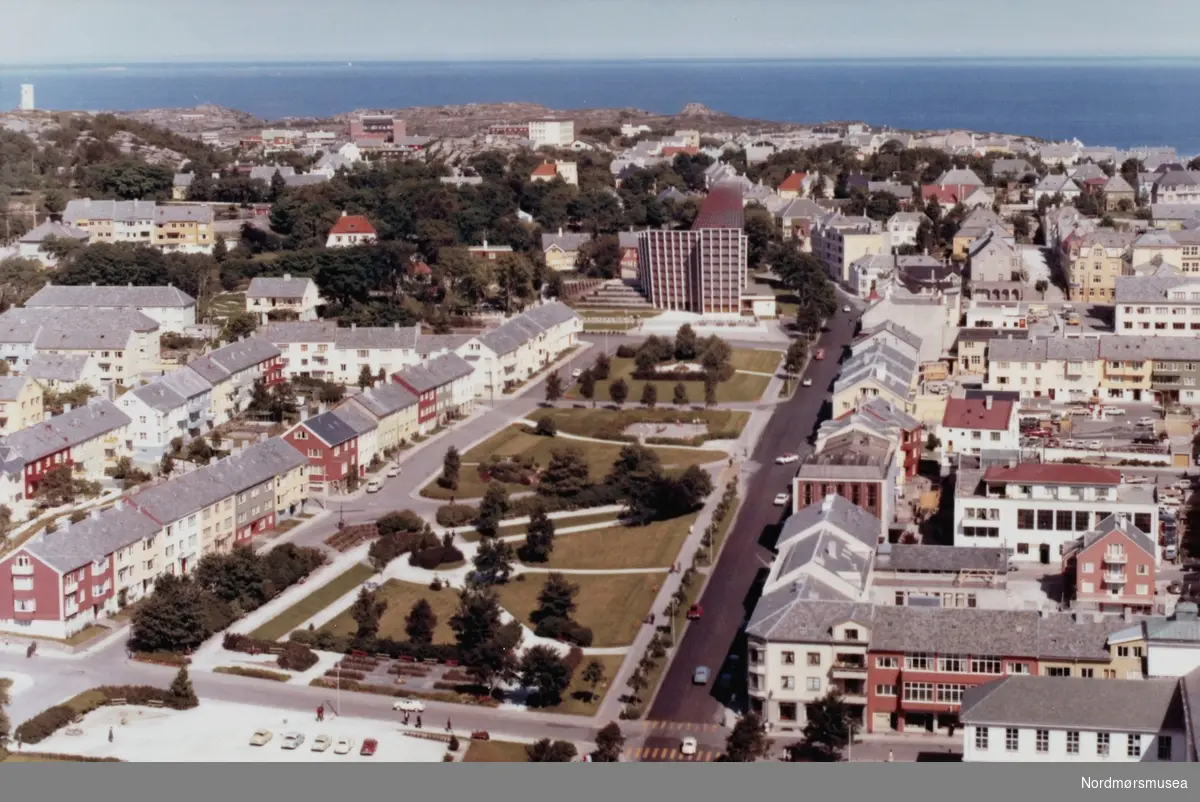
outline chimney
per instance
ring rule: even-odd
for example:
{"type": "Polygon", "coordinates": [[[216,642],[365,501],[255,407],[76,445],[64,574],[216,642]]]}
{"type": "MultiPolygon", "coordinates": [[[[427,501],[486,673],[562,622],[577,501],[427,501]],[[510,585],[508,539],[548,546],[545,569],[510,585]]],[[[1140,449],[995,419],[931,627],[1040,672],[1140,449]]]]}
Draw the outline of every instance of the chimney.
{"type": "Polygon", "coordinates": [[[288,280],[290,280],[292,277],[290,273],[286,273],[284,274],[283,275],[283,279],[288,280]]]}
{"type": "Polygon", "coordinates": [[[825,496],[822,501],[822,511],[827,513],[832,510],[834,503],[834,494],[830,494],[825,496]]]}
{"type": "Polygon", "coordinates": [[[985,398],[985,409],[990,410],[993,408],[993,396],[989,394],[985,398]]]}
{"type": "Polygon", "coordinates": [[[341,215],[343,217],[345,217],[347,214],[348,213],[344,210],[342,210],[341,215]]]}
{"type": "Polygon", "coordinates": [[[123,510],[125,506],[125,502],[123,498],[118,498],[114,504],[112,509],[119,511],[123,510]]]}
{"type": "Polygon", "coordinates": [[[563,234],[563,230],[561,226],[558,229],[558,235],[560,238],[563,234]]]}
{"type": "Polygon", "coordinates": [[[100,516],[100,512],[101,512],[99,508],[94,508],[89,511],[89,517],[92,519],[98,519],[100,516]]]}

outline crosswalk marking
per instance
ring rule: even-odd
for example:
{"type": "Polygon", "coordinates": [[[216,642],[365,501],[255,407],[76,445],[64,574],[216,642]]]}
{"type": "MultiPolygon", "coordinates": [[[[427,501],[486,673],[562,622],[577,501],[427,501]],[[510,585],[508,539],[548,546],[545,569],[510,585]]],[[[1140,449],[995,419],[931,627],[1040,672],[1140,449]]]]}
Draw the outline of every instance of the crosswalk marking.
{"type": "Polygon", "coordinates": [[[630,760],[649,762],[710,762],[716,759],[720,752],[709,750],[702,750],[693,755],[683,755],[676,747],[635,747],[625,750],[625,757],[630,760]]]}
{"type": "Polygon", "coordinates": [[[644,728],[648,730],[678,731],[699,732],[717,732],[720,728],[718,725],[709,723],[687,722],[675,721],[644,721],[644,728]]]}

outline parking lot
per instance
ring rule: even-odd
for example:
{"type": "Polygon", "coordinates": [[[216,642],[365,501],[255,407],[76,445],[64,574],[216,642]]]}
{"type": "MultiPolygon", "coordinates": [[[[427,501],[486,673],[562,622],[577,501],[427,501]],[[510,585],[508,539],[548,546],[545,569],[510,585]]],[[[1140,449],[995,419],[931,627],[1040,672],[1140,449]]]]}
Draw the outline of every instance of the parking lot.
{"type": "Polygon", "coordinates": [[[1100,417],[1092,417],[1080,406],[1057,404],[1036,411],[1022,407],[1022,446],[1028,448],[1047,446],[1103,451],[1166,453],[1167,449],[1163,438],[1164,423],[1161,413],[1148,403],[1104,404],[1105,414],[1100,417]]]}
{"type": "Polygon", "coordinates": [[[327,713],[325,722],[316,722],[314,713],[204,700],[199,707],[185,711],[128,706],[103,707],[87,715],[81,723],[58,732],[30,750],[35,751],[99,757],[113,757],[132,762],[246,762],[263,763],[440,762],[447,748],[444,743],[410,737],[382,721],[336,717],[327,713]],[[353,739],[352,752],[338,756],[332,748],[320,753],[310,750],[317,734],[353,739]],[[295,750],[281,749],[284,732],[300,732],[306,740],[295,750]],[[271,730],[273,737],[265,746],[250,746],[250,738],[257,729],[271,730]],[[359,748],[364,738],[375,738],[379,745],[373,757],[359,755],[359,748]],[[109,743],[110,727],[114,737],[109,743]]]}

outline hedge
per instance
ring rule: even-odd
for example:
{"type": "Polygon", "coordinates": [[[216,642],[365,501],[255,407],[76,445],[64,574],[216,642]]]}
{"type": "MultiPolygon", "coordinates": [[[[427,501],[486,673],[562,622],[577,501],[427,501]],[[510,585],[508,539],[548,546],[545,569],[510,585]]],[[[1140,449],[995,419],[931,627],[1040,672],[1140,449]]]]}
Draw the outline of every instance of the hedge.
{"type": "Polygon", "coordinates": [[[463,561],[465,559],[462,552],[454,546],[441,545],[410,553],[409,560],[410,565],[432,571],[442,565],[463,561]]]}
{"type": "MultiPolygon", "coordinates": [[[[362,650],[374,654],[385,654],[392,659],[407,657],[420,661],[431,659],[441,662],[461,662],[459,647],[454,644],[416,644],[406,641],[399,641],[388,638],[377,638],[373,644],[365,644],[370,647],[362,650]]],[[[348,653],[353,650],[354,637],[350,635],[337,636],[327,631],[297,630],[291,633],[290,642],[312,647],[324,651],[348,653]]]]}
{"type": "Polygon", "coordinates": [[[266,669],[262,669],[249,667],[231,666],[222,666],[213,669],[213,673],[229,674],[233,675],[283,682],[290,680],[290,675],[266,669]]]}
{"type": "Polygon", "coordinates": [[[303,672],[310,668],[318,662],[319,658],[306,644],[293,640],[284,644],[273,641],[258,639],[240,633],[226,632],[223,639],[223,647],[227,650],[253,654],[264,653],[271,653],[271,649],[282,650],[277,659],[278,666],[282,669],[303,672]]]}
{"type": "Polygon", "coordinates": [[[408,509],[386,514],[377,520],[376,525],[380,535],[385,536],[399,532],[420,532],[424,526],[424,521],[415,513],[408,509]]]}
{"type": "Polygon", "coordinates": [[[182,667],[190,664],[191,660],[188,656],[172,652],[135,652],[132,653],[132,659],[145,663],[175,667],[182,667]]]}
{"type": "Polygon", "coordinates": [[[436,515],[436,522],[445,527],[458,527],[471,524],[478,516],[478,508],[473,506],[458,504],[449,504],[438,508],[436,515]]]}
{"type": "Polygon", "coordinates": [[[306,671],[314,666],[320,660],[315,652],[302,644],[290,642],[284,645],[284,652],[278,657],[277,662],[280,668],[300,672],[306,671]]]}
{"type": "Polygon", "coordinates": [[[89,713],[115,699],[124,699],[126,704],[144,706],[149,706],[151,702],[161,702],[163,706],[178,710],[189,709],[196,706],[197,701],[174,696],[169,690],[143,685],[128,685],[124,686],[101,686],[76,696],[67,703],[53,706],[37,714],[17,727],[13,736],[22,743],[36,744],[75,721],[76,717],[89,713]]]}
{"type": "Polygon", "coordinates": [[[549,617],[538,622],[534,633],[541,637],[559,639],[578,646],[590,647],[593,641],[593,633],[591,629],[581,625],[572,620],[558,617],[549,617]]]}

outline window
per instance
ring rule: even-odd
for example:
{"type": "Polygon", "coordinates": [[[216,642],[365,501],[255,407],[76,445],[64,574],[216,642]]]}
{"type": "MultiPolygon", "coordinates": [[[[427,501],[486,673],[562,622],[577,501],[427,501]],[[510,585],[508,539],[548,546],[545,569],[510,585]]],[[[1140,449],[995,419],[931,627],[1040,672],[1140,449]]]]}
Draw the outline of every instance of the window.
{"type": "Polygon", "coordinates": [[[844,630],[844,639],[848,641],[859,641],[859,631],[855,628],[848,628],[844,630]]]}
{"type": "Polygon", "coordinates": [[[1129,657],[1130,653],[1130,650],[1128,646],[1117,646],[1117,653],[1118,657],[1129,657]]]}
{"type": "Polygon", "coordinates": [[[876,668],[893,669],[899,668],[898,667],[899,660],[893,656],[889,657],[879,656],[876,659],[876,668]]]}
{"type": "Polygon", "coordinates": [[[1036,731],[1036,751],[1040,753],[1045,753],[1049,751],[1049,731],[1040,729],[1036,731]]]}
{"type": "Polygon", "coordinates": [[[1075,514],[1075,520],[1074,531],[1087,531],[1089,527],[1089,513],[1077,511],[1075,514]]]}
{"type": "Polygon", "coordinates": [[[817,677],[808,677],[806,680],[806,690],[812,692],[819,692],[821,689],[821,678],[817,677]]]}
{"type": "Polygon", "coordinates": [[[1135,595],[1148,595],[1149,590],[1148,585],[1144,584],[1138,584],[1135,589],[1136,591],[1135,595]]]}
{"type": "Polygon", "coordinates": [[[1157,756],[1159,761],[1169,761],[1172,757],[1172,740],[1171,736],[1163,735],[1159,735],[1157,739],[1157,756]]]}
{"type": "Polygon", "coordinates": [[[965,690],[966,686],[961,684],[938,684],[937,689],[937,701],[941,703],[954,704],[961,704],[963,694],[965,690]]]}
{"type": "Polygon", "coordinates": [[[1140,758],[1142,750],[1141,747],[1141,735],[1131,733],[1127,735],[1127,757],[1140,758]]]}
{"type": "Polygon", "coordinates": [[[1079,754],[1080,750],[1080,733],[1077,731],[1068,731],[1066,734],[1066,752],[1069,754],[1079,754]]]}
{"type": "Polygon", "coordinates": [[[1032,530],[1034,526],[1035,515],[1033,510],[1023,509],[1019,509],[1017,513],[1017,529],[1032,530]]]}
{"type": "Polygon", "coordinates": [[[1084,678],[1094,678],[1094,669],[1089,667],[1081,668],[1080,676],[1084,678]]]}
{"type": "Polygon", "coordinates": [[[1009,663],[1009,673],[1017,675],[1028,675],[1030,671],[1028,663],[1009,663]]]}
{"type": "Polygon", "coordinates": [[[982,751],[987,751],[988,747],[988,739],[989,729],[985,727],[977,727],[975,730],[975,749],[982,751]]]}
{"type": "Polygon", "coordinates": [[[1053,511],[1049,510],[1037,510],[1037,530],[1042,531],[1051,531],[1053,528],[1053,511]]]}
{"type": "Polygon", "coordinates": [[[781,653],[782,664],[787,665],[795,665],[795,652],[791,651],[785,651],[781,653]]]}
{"type": "Polygon", "coordinates": [[[914,670],[930,670],[932,666],[932,657],[927,653],[912,653],[905,655],[905,669],[914,670]]]}
{"type": "Polygon", "coordinates": [[[952,655],[949,655],[938,658],[938,671],[946,673],[966,673],[966,661],[962,656],[952,655]]]}
{"type": "Polygon", "coordinates": [[[1018,751],[1019,745],[1019,729],[1015,728],[1005,728],[1005,745],[1006,751],[1013,752],[1018,751]]]}
{"type": "Polygon", "coordinates": [[[971,673],[976,674],[993,674],[998,675],[1002,673],[1002,665],[1001,660],[997,657],[981,656],[979,657],[973,657],[970,662],[971,673]]]}
{"type": "Polygon", "coordinates": [[[1090,562],[1086,562],[1082,564],[1081,573],[1093,573],[1095,569],[1094,563],[1090,562]]]}
{"type": "Polygon", "coordinates": [[[1139,564],[1136,568],[1136,574],[1139,576],[1144,576],[1148,575],[1148,566],[1145,564],[1139,564]]]}
{"type": "Polygon", "coordinates": [[[794,676],[781,676],[781,684],[783,689],[787,690],[791,690],[795,688],[794,676]]]}
{"type": "Polygon", "coordinates": [[[1046,676],[1055,677],[1067,677],[1071,676],[1071,669],[1068,667],[1059,667],[1051,666],[1046,668],[1046,676]]]}
{"type": "Polygon", "coordinates": [[[821,657],[820,653],[810,652],[807,655],[807,666],[821,666],[821,657]]]}
{"type": "Polygon", "coordinates": [[[1071,531],[1073,528],[1074,516],[1072,511],[1056,511],[1056,529],[1060,531],[1071,531]]]}
{"type": "Polygon", "coordinates": [[[903,687],[904,694],[903,697],[905,701],[920,702],[934,702],[934,687],[933,683],[923,682],[904,682],[903,687]]]}
{"type": "Polygon", "coordinates": [[[797,707],[796,703],[780,703],[779,708],[779,712],[780,720],[786,722],[795,722],[797,718],[797,707]]]}
{"type": "Polygon", "coordinates": [[[1111,737],[1109,733],[1101,732],[1096,735],[1096,754],[1102,756],[1106,756],[1110,754],[1110,743],[1111,737]]]}
{"type": "Polygon", "coordinates": [[[877,696],[893,697],[896,696],[896,686],[893,684],[878,684],[876,687],[875,692],[877,696]]]}

